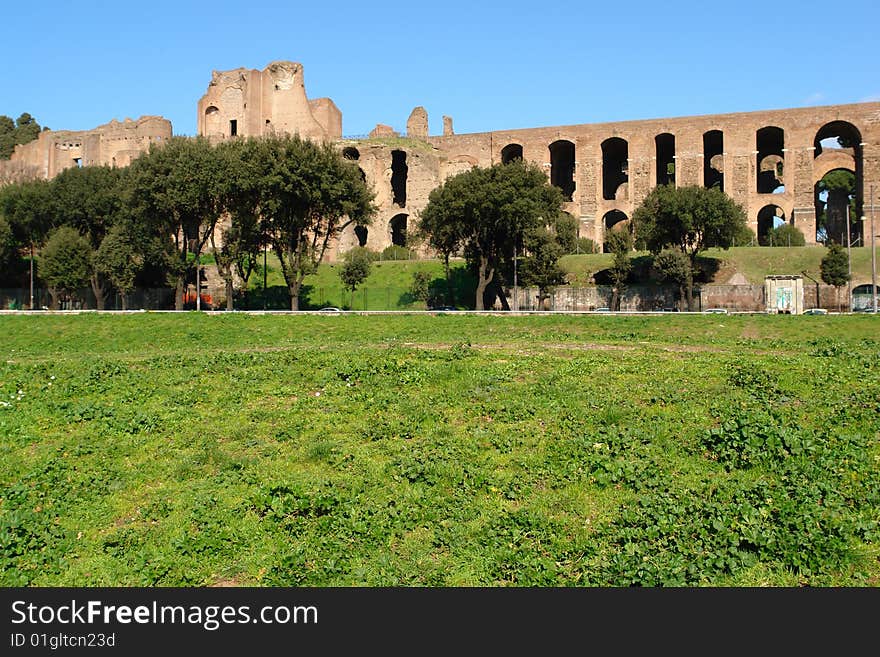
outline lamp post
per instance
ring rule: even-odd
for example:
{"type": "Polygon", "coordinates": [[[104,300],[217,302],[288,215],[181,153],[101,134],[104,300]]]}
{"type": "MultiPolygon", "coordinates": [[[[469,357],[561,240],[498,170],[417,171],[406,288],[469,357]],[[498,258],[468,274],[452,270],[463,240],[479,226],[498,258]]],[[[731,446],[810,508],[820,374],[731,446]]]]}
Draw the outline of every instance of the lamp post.
{"type": "Polygon", "coordinates": [[[848,271],[847,287],[848,299],[848,312],[851,313],[853,309],[852,304],[852,278],[851,255],[851,244],[850,221],[849,208],[847,207],[845,211],[846,213],[846,223],[847,245],[848,271]]]}
{"type": "Polygon", "coordinates": [[[872,274],[872,294],[873,310],[876,314],[878,310],[878,300],[876,278],[876,258],[875,239],[874,210],[874,187],[872,183],[870,187],[871,205],[871,252],[872,274]]]}
{"type": "Polygon", "coordinates": [[[514,294],[514,311],[519,311],[518,302],[517,275],[517,254],[516,241],[514,242],[513,263],[514,267],[513,272],[514,294]]]}
{"type": "Polygon", "coordinates": [[[30,310],[34,310],[34,246],[31,240],[30,249],[30,310]]]}

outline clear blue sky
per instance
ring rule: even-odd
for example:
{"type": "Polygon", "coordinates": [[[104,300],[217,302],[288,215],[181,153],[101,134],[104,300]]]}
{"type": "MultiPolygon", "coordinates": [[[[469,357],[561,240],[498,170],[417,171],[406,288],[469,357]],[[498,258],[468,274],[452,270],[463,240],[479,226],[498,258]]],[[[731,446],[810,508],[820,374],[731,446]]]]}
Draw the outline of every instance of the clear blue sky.
{"type": "Polygon", "coordinates": [[[196,133],[196,104],[207,88],[212,71],[243,67],[261,69],[276,59],[303,63],[308,97],[331,97],[342,112],[344,135],[366,134],[379,122],[403,130],[412,107],[426,107],[431,135],[442,133],[442,115],[453,116],[455,133],[772,109],[880,100],[880,2],[873,0],[838,2],[808,0],[617,2],[450,0],[399,2],[346,2],[188,1],[100,2],[85,0],[30,2],[19,0],[4,3],[2,11],[0,113],[15,117],[27,111],[51,129],[86,130],[115,119],[153,114],[170,119],[175,135],[196,133]]]}

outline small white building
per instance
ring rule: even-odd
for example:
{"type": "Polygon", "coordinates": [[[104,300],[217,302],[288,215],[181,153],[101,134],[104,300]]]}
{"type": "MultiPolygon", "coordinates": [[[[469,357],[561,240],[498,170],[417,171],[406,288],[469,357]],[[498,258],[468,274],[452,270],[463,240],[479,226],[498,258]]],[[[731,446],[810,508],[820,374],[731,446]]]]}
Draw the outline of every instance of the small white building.
{"type": "Polygon", "coordinates": [[[804,310],[804,297],[803,278],[799,275],[772,275],[765,277],[764,287],[766,311],[771,314],[802,314],[804,310]]]}

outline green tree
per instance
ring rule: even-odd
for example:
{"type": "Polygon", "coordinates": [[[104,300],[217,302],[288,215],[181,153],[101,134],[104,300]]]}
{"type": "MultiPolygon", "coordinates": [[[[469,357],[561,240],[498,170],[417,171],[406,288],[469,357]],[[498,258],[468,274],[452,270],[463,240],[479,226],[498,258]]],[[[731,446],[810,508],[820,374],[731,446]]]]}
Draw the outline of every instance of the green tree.
{"type": "Polygon", "coordinates": [[[692,276],[690,259],[681,251],[673,249],[665,249],[653,257],[653,266],[661,283],[674,283],[678,288],[678,304],[679,308],[686,300],[686,286],[688,281],[692,276]]]}
{"type": "MultiPolygon", "coordinates": [[[[845,220],[849,219],[852,228],[857,219],[856,204],[856,179],[853,172],[843,169],[836,169],[827,173],[817,184],[817,193],[826,195],[825,201],[819,201],[819,214],[817,218],[817,238],[821,241],[831,241],[843,244],[847,236],[845,220]]],[[[857,236],[850,235],[853,240],[857,236]]]]}
{"type": "Polygon", "coordinates": [[[656,254],[668,247],[677,248],[689,258],[691,267],[686,286],[687,307],[693,311],[693,273],[696,269],[696,259],[701,252],[712,247],[726,249],[733,245],[735,238],[741,235],[746,224],[746,214],[743,207],[717,188],[708,189],[700,186],[682,186],[660,185],[653,189],[633,214],[636,237],[651,253],[656,254]]]}
{"type": "MultiPolygon", "coordinates": [[[[491,283],[500,288],[496,275],[511,257],[518,245],[526,246],[526,235],[537,234],[537,226],[554,226],[561,211],[563,198],[559,189],[550,185],[543,170],[537,165],[518,160],[507,164],[497,164],[487,168],[477,167],[449,178],[430,193],[428,203],[420,216],[420,229],[427,236],[430,245],[445,254],[463,251],[468,263],[477,276],[475,307],[478,311],[485,308],[485,294],[491,283]]],[[[502,304],[508,310],[505,295],[500,293],[502,304]]]]}
{"type": "Polygon", "coordinates": [[[820,276],[823,282],[836,288],[838,304],[838,311],[841,311],[840,294],[840,289],[850,280],[849,265],[849,258],[847,253],[843,246],[836,242],[831,242],[827,248],[827,252],[823,257],[820,264],[820,276]]]}
{"type": "Polygon", "coordinates": [[[799,229],[791,224],[785,223],[769,230],[767,234],[767,243],[771,246],[777,247],[800,246],[805,246],[805,237],[799,229]]]}
{"type": "Polygon", "coordinates": [[[109,231],[103,239],[94,256],[94,269],[98,270],[101,275],[105,276],[121,296],[123,311],[128,309],[128,296],[134,289],[137,276],[143,268],[145,261],[143,246],[138,240],[136,233],[129,227],[121,223],[117,223],[109,231]]]}
{"type": "Polygon", "coordinates": [[[372,261],[371,255],[365,247],[355,246],[344,254],[342,264],[339,273],[340,278],[345,288],[350,291],[353,295],[358,286],[364,282],[370,274],[372,261]]]}
{"type": "Polygon", "coordinates": [[[610,305],[610,310],[620,310],[621,300],[626,287],[627,280],[632,270],[632,262],[630,256],[632,245],[632,237],[628,231],[610,231],[606,236],[605,242],[608,249],[614,256],[609,272],[612,284],[612,295],[610,305]]]}
{"type": "Polygon", "coordinates": [[[40,126],[30,114],[23,112],[16,121],[5,115],[0,115],[0,160],[8,160],[14,152],[15,145],[28,143],[36,139],[41,131],[40,126]]]}
{"type": "Polygon", "coordinates": [[[374,195],[362,178],[356,163],[347,160],[329,143],[320,144],[302,139],[297,135],[246,140],[243,155],[246,184],[242,185],[242,201],[249,203],[254,213],[259,216],[263,232],[277,255],[290,296],[291,310],[298,310],[300,290],[305,276],[315,271],[329,247],[346,227],[354,224],[367,225],[376,209],[373,203],[374,195]]]}
{"type": "Polygon", "coordinates": [[[93,271],[92,250],[87,239],[71,226],[61,226],[53,231],[41,252],[38,264],[40,277],[47,285],[51,294],[53,307],[57,308],[59,300],[63,298],[79,298],[80,289],[87,286],[93,271]]]}
{"type": "Polygon", "coordinates": [[[409,289],[409,293],[412,298],[427,304],[430,297],[431,289],[431,283],[432,277],[430,273],[425,271],[415,271],[412,276],[412,280],[409,289]]]}
{"type": "Polygon", "coordinates": [[[206,138],[175,137],[163,144],[153,143],[148,152],[136,158],[128,168],[127,179],[127,202],[130,210],[138,220],[151,227],[151,231],[173,242],[175,256],[168,261],[170,282],[175,286],[175,310],[182,310],[184,306],[184,294],[188,273],[194,276],[196,264],[220,218],[226,210],[225,201],[227,169],[216,150],[206,138]]]}
{"type": "MultiPolygon", "coordinates": [[[[88,166],[80,168],[76,167],[64,170],[49,182],[52,202],[52,223],[56,226],[67,225],[73,227],[86,238],[92,250],[93,258],[96,258],[102,242],[111,228],[119,219],[123,210],[121,178],[123,170],[106,166],[88,166]]],[[[96,300],[97,310],[105,309],[106,296],[109,291],[110,283],[103,269],[97,266],[92,269],[90,284],[96,300]]]]}
{"type": "MultiPolygon", "coordinates": [[[[546,299],[550,298],[558,286],[566,284],[566,273],[559,264],[559,259],[565,253],[565,248],[558,240],[556,234],[543,226],[538,226],[525,237],[525,254],[518,264],[519,281],[523,287],[538,287],[538,308],[542,310],[546,299]]],[[[562,239],[567,240],[568,236],[564,234],[562,239]]]]}

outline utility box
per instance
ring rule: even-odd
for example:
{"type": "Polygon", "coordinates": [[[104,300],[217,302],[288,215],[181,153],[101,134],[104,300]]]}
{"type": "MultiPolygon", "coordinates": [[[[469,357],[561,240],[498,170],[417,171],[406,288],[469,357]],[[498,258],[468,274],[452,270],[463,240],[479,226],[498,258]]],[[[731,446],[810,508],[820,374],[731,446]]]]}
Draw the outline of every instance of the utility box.
{"type": "Polygon", "coordinates": [[[764,287],[766,307],[766,311],[771,314],[802,314],[804,309],[804,297],[803,278],[799,275],[775,275],[765,277],[764,287]]]}

